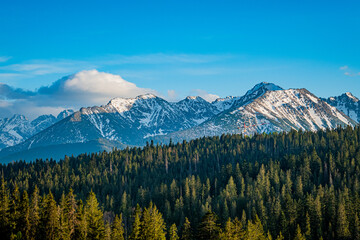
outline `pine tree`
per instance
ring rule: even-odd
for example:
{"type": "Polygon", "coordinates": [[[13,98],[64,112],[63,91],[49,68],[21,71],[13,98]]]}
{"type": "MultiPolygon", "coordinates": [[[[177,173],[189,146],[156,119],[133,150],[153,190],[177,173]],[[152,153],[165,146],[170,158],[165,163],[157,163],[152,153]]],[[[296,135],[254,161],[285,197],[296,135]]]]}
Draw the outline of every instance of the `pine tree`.
{"type": "Polygon", "coordinates": [[[219,225],[217,216],[212,212],[207,212],[203,217],[199,225],[198,229],[198,233],[197,235],[199,240],[214,240],[219,239],[220,227],[219,225]]]}
{"type": "Polygon", "coordinates": [[[345,207],[343,202],[342,200],[339,204],[338,208],[337,223],[337,234],[338,238],[342,239],[346,239],[350,237],[349,224],[348,220],[347,219],[345,207]]]}
{"type": "Polygon", "coordinates": [[[226,221],[224,229],[225,230],[221,232],[219,238],[223,240],[233,240],[238,239],[235,236],[235,229],[232,222],[230,218],[226,221]]]}
{"type": "Polygon", "coordinates": [[[29,199],[28,195],[26,191],[24,191],[22,195],[20,206],[20,214],[19,225],[19,229],[24,237],[24,239],[30,239],[31,235],[31,231],[30,214],[29,199]]]}
{"type": "Polygon", "coordinates": [[[263,226],[260,220],[256,214],[254,222],[248,220],[246,235],[246,239],[249,240],[266,240],[266,237],[264,231],[263,226]]]}
{"type": "Polygon", "coordinates": [[[64,193],[63,193],[60,200],[60,213],[59,217],[60,223],[59,221],[60,227],[59,232],[61,240],[70,240],[71,238],[69,226],[69,222],[68,217],[66,213],[66,201],[64,193]]]}
{"type": "Polygon", "coordinates": [[[39,191],[36,185],[33,192],[30,203],[30,217],[29,219],[31,227],[31,230],[29,234],[29,239],[34,239],[37,237],[39,229],[40,215],[40,200],[39,191]]]}
{"type": "Polygon", "coordinates": [[[306,238],[306,239],[310,239],[311,237],[311,231],[310,218],[308,212],[306,212],[306,223],[305,234],[304,234],[306,238]]]}
{"type": "Polygon", "coordinates": [[[83,240],[87,239],[87,224],[84,206],[83,207],[83,202],[80,200],[78,204],[78,210],[76,214],[76,223],[75,228],[74,235],[73,239],[78,239],[83,240]]]}
{"type": "Polygon", "coordinates": [[[183,227],[181,236],[181,240],[192,240],[193,238],[192,230],[190,221],[189,221],[187,217],[186,216],[185,221],[183,227]]]}
{"type": "Polygon", "coordinates": [[[72,189],[70,189],[70,190],[66,197],[66,203],[64,211],[66,217],[68,221],[68,226],[69,230],[68,230],[70,238],[74,238],[73,237],[75,233],[75,229],[77,224],[77,203],[72,189]]]}
{"type": "Polygon", "coordinates": [[[95,193],[91,191],[88,198],[87,199],[85,209],[85,213],[87,225],[87,239],[103,239],[105,235],[105,230],[103,218],[103,212],[100,210],[98,201],[97,200],[95,193]]]}
{"type": "Polygon", "coordinates": [[[354,222],[354,228],[353,235],[352,239],[356,240],[360,240],[360,223],[359,218],[357,213],[355,213],[354,222]]]}
{"type": "Polygon", "coordinates": [[[12,193],[10,201],[10,230],[13,236],[17,236],[18,232],[20,232],[20,229],[18,223],[19,223],[21,214],[20,209],[20,203],[21,199],[19,190],[17,185],[15,185],[15,187],[12,193]]]}
{"type": "Polygon", "coordinates": [[[0,199],[0,235],[4,237],[5,238],[9,238],[10,236],[10,230],[9,232],[10,224],[10,207],[9,192],[7,187],[7,183],[5,181],[3,176],[1,180],[0,199]]]}
{"type": "Polygon", "coordinates": [[[236,217],[233,222],[233,226],[232,224],[234,234],[234,238],[238,240],[238,239],[242,240],[240,239],[245,239],[246,233],[246,232],[242,223],[242,221],[241,221],[236,217]]]}
{"type": "Polygon", "coordinates": [[[142,212],[141,227],[141,239],[144,240],[165,240],[165,233],[166,235],[165,228],[165,224],[161,214],[156,207],[156,206],[151,203],[150,203],[149,207],[144,209],[143,214],[142,212]]]}
{"type": "Polygon", "coordinates": [[[142,211],[139,205],[137,204],[134,215],[134,220],[132,225],[132,229],[129,240],[139,240],[141,236],[141,223],[142,211]]]}
{"type": "Polygon", "coordinates": [[[47,239],[51,240],[55,239],[59,239],[59,210],[57,205],[51,192],[44,198],[43,205],[41,209],[41,215],[39,229],[39,234],[41,237],[41,239],[47,239]]]}
{"type": "Polygon", "coordinates": [[[105,224],[104,231],[104,235],[102,239],[107,240],[112,240],[111,237],[112,230],[111,229],[110,223],[106,222],[105,224]]]}
{"type": "Polygon", "coordinates": [[[116,240],[124,240],[124,229],[123,225],[122,214],[119,215],[121,216],[116,215],[113,224],[112,228],[111,239],[116,240]]]}
{"type": "Polygon", "coordinates": [[[297,225],[297,227],[294,240],[306,240],[305,236],[302,235],[301,230],[299,225],[297,225]]]}
{"type": "Polygon", "coordinates": [[[172,224],[169,230],[169,240],[179,240],[179,237],[177,232],[178,230],[176,224],[174,224],[176,223],[172,224]]]}

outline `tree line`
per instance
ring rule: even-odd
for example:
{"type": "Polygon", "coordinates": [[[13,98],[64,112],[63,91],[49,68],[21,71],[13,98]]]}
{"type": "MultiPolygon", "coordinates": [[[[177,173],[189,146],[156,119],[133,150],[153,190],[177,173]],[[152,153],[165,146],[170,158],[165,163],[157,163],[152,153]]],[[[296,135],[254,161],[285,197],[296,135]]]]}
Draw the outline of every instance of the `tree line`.
{"type": "Polygon", "coordinates": [[[20,161],[0,166],[2,180],[0,201],[1,233],[13,238],[20,237],[24,239],[44,239],[48,236],[75,239],[85,236],[89,239],[279,239],[360,239],[359,215],[360,211],[359,183],[360,171],[360,127],[349,127],[313,132],[292,131],[287,133],[257,134],[251,137],[239,135],[223,135],[219,137],[203,137],[189,142],[171,143],[166,145],[150,143],[141,148],[132,148],[68,157],[58,162],[51,160],[38,160],[28,163],[20,161]],[[25,224],[27,218],[26,205],[29,209],[29,224],[25,224]],[[89,226],[97,226],[99,231],[91,231],[96,228],[89,226]],[[73,219],[72,223],[63,219],[73,219]],[[54,223],[54,227],[49,227],[49,223],[54,223]],[[30,220],[36,216],[38,220],[30,220]]]}

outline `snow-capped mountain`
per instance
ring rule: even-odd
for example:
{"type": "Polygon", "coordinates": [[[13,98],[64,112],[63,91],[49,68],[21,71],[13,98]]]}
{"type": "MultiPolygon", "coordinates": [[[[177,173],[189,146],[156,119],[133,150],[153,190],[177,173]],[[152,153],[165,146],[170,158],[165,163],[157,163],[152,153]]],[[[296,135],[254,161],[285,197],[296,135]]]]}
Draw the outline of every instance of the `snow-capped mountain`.
{"type": "Polygon", "coordinates": [[[239,97],[227,96],[229,97],[223,98],[219,98],[212,102],[212,105],[216,107],[219,113],[220,112],[224,111],[232,107],[235,101],[236,101],[241,98],[239,97]]]}
{"type": "MultiPolygon", "coordinates": [[[[109,101],[107,105],[82,108],[73,114],[66,112],[62,113],[56,118],[49,116],[42,116],[32,122],[33,126],[45,126],[53,120],[57,122],[15,146],[3,149],[0,153],[0,158],[7,156],[28,157],[28,153],[37,154],[51,148],[61,152],[63,148],[71,149],[67,153],[78,153],[74,147],[81,143],[82,149],[91,149],[91,146],[99,146],[93,150],[105,149],[106,143],[112,146],[135,145],[140,146],[151,140],[158,142],[178,141],[204,136],[219,135],[223,133],[235,133],[250,134],[254,133],[288,131],[292,129],[315,130],[348,125],[354,126],[356,122],[335,107],[304,89],[293,89],[285,90],[274,84],[263,82],[255,86],[242,97],[229,97],[222,99],[218,99],[210,103],[199,97],[188,97],[178,103],[172,103],[152,94],[147,94],[132,98],[115,98],[109,101]],[[58,121],[62,114],[71,116],[58,121]]],[[[24,121],[22,129],[27,129],[28,123],[24,121]]],[[[357,104],[355,96],[352,101],[357,104]]]]}
{"type": "Polygon", "coordinates": [[[199,97],[189,97],[177,103],[170,103],[163,99],[152,94],[147,94],[132,98],[115,98],[109,101],[108,105],[83,108],[69,117],[60,121],[25,141],[10,149],[4,149],[4,151],[21,151],[28,149],[50,145],[78,143],[84,143],[91,140],[100,139],[107,139],[113,141],[119,141],[125,144],[132,145],[141,145],[145,143],[146,139],[159,135],[164,135],[172,132],[190,128],[210,118],[218,113],[217,108],[199,97]]]}
{"type": "Polygon", "coordinates": [[[224,133],[234,133],[251,134],[255,133],[287,131],[294,129],[310,130],[313,131],[320,129],[332,128],[349,125],[354,126],[356,122],[340,111],[326,102],[320,99],[305,89],[295,89],[283,90],[267,84],[261,84],[252,89],[255,91],[249,91],[241,98],[229,109],[215,116],[211,119],[193,128],[171,133],[165,136],[157,137],[155,141],[164,142],[168,142],[170,138],[174,141],[180,141],[184,139],[193,139],[198,137],[220,135],[224,133]]]}
{"type": "Polygon", "coordinates": [[[354,120],[359,123],[360,121],[360,106],[359,99],[354,96],[349,92],[348,92],[336,97],[330,97],[326,99],[322,99],[324,100],[332,106],[336,107],[336,108],[344,113],[354,120]]]}
{"type": "Polygon", "coordinates": [[[52,125],[58,121],[70,115],[74,110],[65,110],[56,117],[52,115],[42,115],[32,121],[28,120],[25,116],[21,115],[14,115],[13,117],[9,118],[0,119],[0,149],[18,144],[22,142],[37,133],[43,130],[52,125]]]}
{"type": "Polygon", "coordinates": [[[193,126],[197,125],[207,120],[220,112],[218,108],[213,104],[208,102],[202,98],[198,96],[189,96],[182,100],[174,104],[174,106],[182,112],[185,116],[188,121],[190,121],[193,126]]]}

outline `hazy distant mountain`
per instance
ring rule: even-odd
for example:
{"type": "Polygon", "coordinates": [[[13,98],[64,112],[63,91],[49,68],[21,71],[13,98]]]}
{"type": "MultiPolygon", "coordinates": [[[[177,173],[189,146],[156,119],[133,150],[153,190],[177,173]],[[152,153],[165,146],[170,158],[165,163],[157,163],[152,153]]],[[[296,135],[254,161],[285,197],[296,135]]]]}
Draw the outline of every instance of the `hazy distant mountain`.
{"type": "Polygon", "coordinates": [[[56,123],[56,122],[65,118],[73,113],[73,110],[65,110],[56,117],[52,115],[44,115],[40,116],[33,121],[29,121],[25,116],[21,115],[14,115],[13,117],[9,118],[0,119],[0,149],[18,144],[18,143],[22,142],[37,133],[56,123]]]}

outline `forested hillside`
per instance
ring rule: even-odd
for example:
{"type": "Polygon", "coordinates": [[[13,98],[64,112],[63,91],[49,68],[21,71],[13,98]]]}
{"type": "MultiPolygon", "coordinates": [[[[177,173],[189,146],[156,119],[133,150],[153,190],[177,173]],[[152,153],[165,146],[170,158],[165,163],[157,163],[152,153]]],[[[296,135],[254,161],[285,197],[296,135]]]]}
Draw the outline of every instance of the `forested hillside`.
{"type": "Polygon", "coordinates": [[[360,127],[347,127],[324,131],[263,134],[250,137],[238,135],[223,135],[219,137],[207,137],[180,144],[156,145],[150,143],[142,148],[131,148],[75,157],[66,157],[60,162],[40,160],[30,163],[18,162],[0,166],[1,181],[0,198],[0,235],[12,239],[124,239],[166,239],[197,239],[360,239],[360,182],[360,127]]]}

